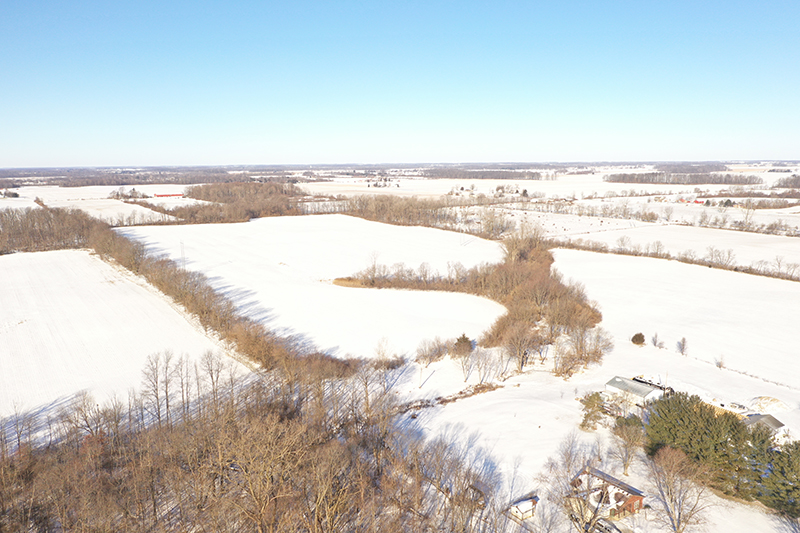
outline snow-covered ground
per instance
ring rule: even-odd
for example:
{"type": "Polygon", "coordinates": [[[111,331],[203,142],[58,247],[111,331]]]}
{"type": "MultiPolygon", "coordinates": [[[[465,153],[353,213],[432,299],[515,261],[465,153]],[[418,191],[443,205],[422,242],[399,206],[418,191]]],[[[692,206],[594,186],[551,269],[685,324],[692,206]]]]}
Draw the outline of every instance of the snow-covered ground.
{"type": "Polygon", "coordinates": [[[229,295],[245,312],[276,330],[329,353],[341,356],[373,357],[378,347],[393,354],[411,355],[423,339],[456,337],[465,332],[471,339],[477,337],[505,312],[505,308],[489,300],[466,294],[397,290],[354,289],[333,285],[332,279],[353,275],[375,263],[391,267],[400,262],[413,269],[426,262],[432,270],[447,274],[448,263],[461,263],[467,268],[485,262],[498,262],[503,258],[499,244],[463,234],[427,228],[391,226],[341,215],[265,218],[239,224],[160,226],[120,229],[121,233],[144,242],[154,252],[163,253],[208,276],[213,286],[229,295]]]}
{"type": "MultiPolygon", "coordinates": [[[[336,178],[324,182],[302,183],[301,187],[313,194],[330,195],[387,194],[403,196],[436,197],[450,193],[465,197],[483,194],[491,198],[499,187],[513,186],[521,191],[527,189],[529,196],[540,195],[549,198],[567,198],[602,197],[608,194],[621,195],[633,191],[637,194],[692,194],[696,186],[680,185],[613,183],[602,181],[606,172],[592,175],[561,175],[554,179],[533,180],[499,179],[451,179],[405,178],[392,179],[388,187],[373,187],[369,179],[360,177],[336,178]]],[[[703,185],[703,190],[715,192],[729,187],[718,185],[703,185]]]]}
{"type": "MultiPolygon", "coordinates": [[[[536,364],[524,374],[499,383],[500,389],[420,411],[402,420],[408,430],[431,436],[443,434],[486,455],[515,497],[537,487],[543,465],[581,420],[580,395],[600,389],[614,376],[646,375],[711,401],[751,405],[757,397],[776,397],[784,406],[770,411],[800,438],[800,369],[793,364],[794,328],[792,320],[800,310],[800,284],[648,258],[557,250],[555,267],[567,277],[582,282],[603,313],[602,327],[612,333],[616,346],[602,364],[563,381],[536,364]],[[629,339],[636,332],[659,335],[665,348],[634,346],[629,339]],[[674,343],[684,336],[688,342],[688,356],[677,354],[674,343]]],[[[214,286],[232,297],[248,313],[275,328],[337,355],[374,356],[379,346],[387,352],[411,356],[422,339],[480,335],[505,309],[492,301],[461,294],[343,288],[332,284],[333,278],[349,276],[374,264],[418,266],[424,262],[443,273],[453,261],[469,266],[502,259],[500,245],[462,234],[424,228],[390,226],[339,215],[258,219],[244,224],[123,228],[117,231],[144,241],[153,252],[165,253],[189,269],[204,272],[214,286]]],[[[0,256],[0,277],[9,282],[0,287],[0,417],[18,407],[33,408],[88,387],[101,395],[121,392],[139,384],[146,355],[166,349],[195,354],[218,346],[197,330],[160,295],[133,277],[81,251],[0,256]]],[[[606,241],[612,248],[623,234],[634,244],[660,241],[671,254],[693,248],[702,257],[709,246],[733,250],[740,265],[783,257],[785,262],[800,262],[800,252],[793,238],[645,223],[618,219],[514,212],[514,218],[534,218],[550,234],[606,241]]],[[[423,367],[409,363],[395,388],[403,401],[450,395],[478,382],[478,370],[473,368],[466,382],[460,368],[449,359],[423,367]]],[[[756,507],[715,499],[707,532],[786,531],[779,521],[756,507]]],[[[532,182],[565,191],[572,185],[581,198],[580,183],[597,188],[598,176],[573,176],[553,182],[532,182]]],[[[662,531],[641,515],[629,523],[645,533],[662,531]]],[[[583,440],[608,442],[607,429],[581,434],[583,440]]],[[[636,467],[628,482],[646,490],[646,475],[636,467]]],[[[610,474],[621,475],[612,460],[602,465],[610,474]]]]}
{"type": "Polygon", "coordinates": [[[17,209],[36,208],[40,207],[34,202],[34,197],[26,197],[8,198],[0,196],[0,210],[7,209],[17,209]]]}
{"type": "MultiPolygon", "coordinates": [[[[674,257],[692,252],[697,260],[709,257],[709,248],[725,253],[730,250],[732,254],[732,265],[755,267],[765,271],[779,271],[786,273],[794,265],[800,264],[800,238],[787,236],[766,234],[662,222],[643,222],[638,220],[593,216],[539,212],[513,208],[491,207],[495,212],[505,216],[519,226],[524,223],[541,228],[546,236],[557,240],[590,243],[603,243],[611,250],[623,247],[629,250],[637,249],[641,252],[654,251],[654,246],[660,243],[661,249],[674,257]]],[[[785,216],[781,219],[787,223],[797,223],[800,229],[800,218],[793,220],[785,216]]],[[[471,208],[470,212],[476,212],[476,208],[471,208]]],[[[705,209],[699,206],[691,209],[705,209]]]]}
{"type": "Polygon", "coordinates": [[[79,391],[88,389],[100,403],[114,395],[124,400],[130,388],[139,389],[146,360],[149,355],[171,350],[176,357],[184,354],[197,359],[207,350],[222,353],[220,344],[203,333],[201,329],[159,292],[126,271],[112,266],[86,251],[52,251],[35,253],[22,253],[0,256],[0,359],[0,419],[16,412],[53,408],[79,391]]]}
{"type": "MultiPolygon", "coordinates": [[[[418,412],[415,419],[406,418],[408,428],[429,435],[444,435],[489,457],[516,497],[543,485],[536,479],[548,458],[555,455],[560,443],[579,426],[582,408],[576,399],[588,392],[603,390],[605,383],[616,375],[631,377],[641,374],[716,403],[752,405],[757,397],[773,397],[785,404],[770,412],[789,427],[794,439],[800,436],[800,376],[794,361],[794,332],[792,320],[799,310],[800,284],[648,258],[606,255],[572,250],[556,250],[556,267],[567,277],[584,282],[589,297],[599,302],[603,315],[602,326],[614,336],[615,347],[600,366],[592,367],[565,382],[546,371],[546,365],[534,365],[525,374],[502,381],[503,388],[418,412]],[[630,337],[641,330],[649,341],[643,348],[631,344],[630,337]],[[675,343],[683,336],[688,340],[688,355],[677,354],[675,343]],[[655,332],[665,344],[661,349],[648,343],[655,332]]],[[[424,368],[413,364],[397,387],[403,399],[429,398],[450,394],[465,386],[461,369],[449,359],[424,368]]],[[[783,531],[779,520],[756,506],[733,503],[714,497],[706,531],[718,532],[783,531]]],[[[583,441],[608,447],[609,431],[602,428],[595,433],[579,433],[583,441]]],[[[647,475],[639,466],[626,481],[647,491],[647,475]]],[[[662,531],[641,515],[629,523],[637,531],[662,531]]],[[[621,478],[621,466],[606,460],[601,468],[621,478]]],[[[467,384],[478,383],[477,370],[473,370],[467,384]]]]}
{"type": "MultiPolygon", "coordinates": [[[[62,187],[54,186],[31,186],[14,189],[20,198],[10,199],[0,199],[0,208],[15,208],[36,207],[34,200],[39,197],[48,207],[80,209],[92,216],[113,225],[122,225],[161,222],[173,219],[171,217],[144,207],[108,197],[114,192],[121,190],[127,193],[133,189],[149,196],[156,194],[182,194],[187,186],[175,184],[155,184],[153,185],[129,186],[121,187],[113,186],[62,187]]],[[[147,200],[153,203],[173,207],[180,205],[191,205],[198,202],[196,200],[181,198],[152,198],[147,200]]]]}
{"type": "MultiPolygon", "coordinates": [[[[333,195],[386,194],[405,196],[434,197],[451,193],[463,196],[483,194],[492,197],[499,187],[512,186],[520,191],[527,190],[530,196],[540,195],[549,198],[602,198],[606,196],[627,196],[631,194],[695,196],[698,190],[711,194],[732,187],[727,185],[679,185],[616,183],[605,182],[604,177],[610,174],[653,172],[653,166],[641,167],[602,165],[593,168],[594,173],[560,173],[555,176],[551,170],[542,170],[542,180],[508,179],[433,179],[418,176],[419,172],[410,173],[418,175],[388,175],[388,187],[374,187],[376,176],[330,176],[329,181],[304,183],[300,186],[312,193],[333,195]]],[[[770,172],[770,165],[741,165],[732,164],[725,173],[760,177],[767,188],[780,178],[787,177],[789,173],[770,172]]],[[[530,170],[537,170],[533,165],[530,170]]]]}
{"type": "Polygon", "coordinates": [[[582,239],[606,244],[611,250],[619,248],[621,242],[625,242],[623,247],[630,250],[638,247],[643,252],[658,243],[674,257],[691,252],[698,259],[709,257],[709,246],[718,251],[732,250],[733,265],[758,267],[760,262],[765,262],[764,268],[786,270],[791,263],[800,264],[800,238],[717,229],[686,226],[647,224],[639,223],[638,225],[624,229],[614,229],[570,236],[572,240],[582,239]]]}

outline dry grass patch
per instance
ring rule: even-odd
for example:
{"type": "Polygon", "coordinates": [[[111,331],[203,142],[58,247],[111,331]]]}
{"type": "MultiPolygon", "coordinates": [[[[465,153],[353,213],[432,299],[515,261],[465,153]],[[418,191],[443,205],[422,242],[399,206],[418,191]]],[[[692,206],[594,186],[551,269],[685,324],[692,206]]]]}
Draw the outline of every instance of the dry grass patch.
{"type": "Polygon", "coordinates": [[[359,279],[352,277],[344,277],[342,278],[337,278],[333,280],[333,284],[338,286],[354,288],[363,288],[367,286],[359,279]]]}

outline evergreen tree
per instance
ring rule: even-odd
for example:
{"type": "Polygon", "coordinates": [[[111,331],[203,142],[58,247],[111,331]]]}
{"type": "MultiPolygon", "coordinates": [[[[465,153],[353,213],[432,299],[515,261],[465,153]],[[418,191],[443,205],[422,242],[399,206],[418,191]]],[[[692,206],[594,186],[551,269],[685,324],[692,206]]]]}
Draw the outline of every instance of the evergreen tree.
{"type": "Polygon", "coordinates": [[[793,518],[800,518],[800,442],[795,441],[789,444],[784,445],[780,451],[773,453],[771,469],[768,475],[763,478],[764,493],[760,499],[765,504],[793,518]]]}
{"type": "Polygon", "coordinates": [[[463,334],[455,341],[453,350],[456,355],[461,357],[469,355],[473,349],[473,345],[471,340],[464,334],[463,334]]]}
{"type": "Polygon", "coordinates": [[[680,392],[654,402],[651,406],[648,423],[646,427],[647,449],[649,455],[654,455],[661,447],[670,446],[681,450],[694,460],[697,456],[695,450],[699,433],[704,432],[700,421],[703,404],[699,397],[680,392]]]}
{"type": "Polygon", "coordinates": [[[763,493],[762,480],[769,469],[771,449],[774,445],[771,430],[762,426],[748,427],[732,413],[719,412],[696,396],[679,393],[652,403],[646,431],[648,454],[653,455],[660,449],[668,446],[681,450],[692,460],[703,466],[709,475],[706,482],[727,494],[750,500],[763,493]]]}

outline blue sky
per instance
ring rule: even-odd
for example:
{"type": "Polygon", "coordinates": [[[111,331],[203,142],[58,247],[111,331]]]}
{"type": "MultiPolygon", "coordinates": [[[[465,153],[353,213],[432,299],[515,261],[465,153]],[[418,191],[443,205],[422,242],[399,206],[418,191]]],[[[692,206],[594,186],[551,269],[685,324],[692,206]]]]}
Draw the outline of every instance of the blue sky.
{"type": "Polygon", "coordinates": [[[0,167],[451,162],[798,159],[800,153],[800,2],[594,1],[533,2],[409,1],[161,1],[1,0],[0,17],[0,167]]]}

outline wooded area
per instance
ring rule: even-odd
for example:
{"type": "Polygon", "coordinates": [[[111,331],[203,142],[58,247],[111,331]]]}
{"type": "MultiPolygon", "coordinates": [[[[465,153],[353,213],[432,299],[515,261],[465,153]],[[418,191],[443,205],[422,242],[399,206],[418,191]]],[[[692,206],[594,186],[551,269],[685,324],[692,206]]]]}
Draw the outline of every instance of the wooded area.
{"type": "Polygon", "coordinates": [[[227,371],[223,361],[209,354],[195,366],[166,354],[154,354],[143,373],[143,392],[100,406],[85,395],[46,422],[21,413],[12,420],[14,432],[10,439],[0,439],[0,531],[213,531],[218,532],[477,531],[478,520],[495,521],[503,519],[473,487],[495,487],[494,472],[467,452],[441,440],[427,442],[395,426],[390,382],[380,364],[362,363],[349,369],[349,375],[332,379],[317,361],[296,373],[262,372],[245,380],[227,371]],[[41,423],[48,433],[35,442],[30,429],[41,423]]]}
{"type": "Polygon", "coordinates": [[[754,185],[763,183],[762,178],[755,176],[747,176],[732,174],[693,173],[683,174],[664,172],[648,172],[646,173],[630,173],[610,174],[604,177],[604,181],[616,183],[657,184],[684,185],[716,184],[733,185],[754,185]]]}

